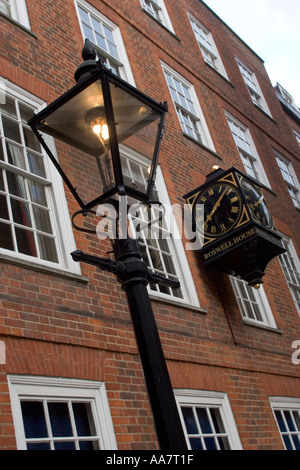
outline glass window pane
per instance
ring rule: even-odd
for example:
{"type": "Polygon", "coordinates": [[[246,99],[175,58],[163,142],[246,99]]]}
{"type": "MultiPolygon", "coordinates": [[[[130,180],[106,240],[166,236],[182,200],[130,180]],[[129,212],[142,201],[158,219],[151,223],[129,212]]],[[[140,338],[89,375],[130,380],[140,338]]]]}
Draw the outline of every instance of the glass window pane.
{"type": "Polygon", "coordinates": [[[44,165],[43,157],[37,154],[32,153],[28,151],[27,155],[29,167],[29,171],[32,173],[45,178],[46,176],[44,165]]]}
{"type": "Polygon", "coordinates": [[[23,148],[19,147],[7,142],[6,146],[8,159],[8,162],[13,165],[19,168],[24,169],[26,168],[25,163],[24,155],[23,152],[23,148]]]}
{"type": "Polygon", "coordinates": [[[16,108],[15,105],[15,101],[8,96],[7,95],[4,103],[0,103],[0,108],[1,112],[2,112],[15,118],[17,118],[16,108]]]}
{"type": "Polygon", "coordinates": [[[21,143],[21,139],[20,135],[19,126],[17,122],[7,118],[3,116],[3,123],[4,133],[5,137],[6,137],[16,142],[21,143]]]}
{"type": "Polygon", "coordinates": [[[198,429],[197,426],[193,412],[193,409],[190,407],[182,407],[182,413],[183,415],[186,428],[188,434],[196,434],[198,433],[198,429]]]}
{"type": "Polygon", "coordinates": [[[21,201],[15,199],[11,199],[11,203],[13,218],[14,222],[21,225],[28,227],[32,227],[28,203],[25,203],[21,201]]]}
{"type": "Polygon", "coordinates": [[[49,402],[48,407],[51,425],[52,433],[54,437],[69,437],[73,436],[72,428],[69,414],[68,405],[67,403],[53,402],[49,402]]]}
{"type": "Polygon", "coordinates": [[[41,152],[41,148],[39,142],[36,137],[31,130],[26,127],[23,127],[24,138],[26,147],[28,147],[36,151],[41,152]]]}
{"type": "Polygon", "coordinates": [[[213,437],[209,437],[211,438],[204,438],[204,439],[206,450],[218,450],[217,447],[215,440],[213,437]]]}
{"type": "Polygon", "coordinates": [[[43,402],[23,401],[22,400],[21,404],[23,419],[25,434],[26,438],[44,438],[48,437],[46,422],[44,413],[43,402]]]}
{"type": "Polygon", "coordinates": [[[51,449],[50,447],[50,443],[27,443],[27,450],[33,450],[41,451],[45,450],[50,451],[51,449]]]}
{"type": "Polygon", "coordinates": [[[2,219],[9,220],[9,216],[6,197],[7,196],[0,194],[0,218],[2,219]]]}
{"type": "Polygon", "coordinates": [[[47,211],[38,207],[34,206],[33,209],[34,216],[36,227],[37,229],[47,233],[52,234],[52,229],[49,215],[49,211],[47,211]]]}
{"type": "Polygon", "coordinates": [[[45,191],[45,187],[33,181],[28,180],[29,185],[29,189],[31,201],[40,205],[47,207],[47,203],[45,191]]]}
{"type": "Polygon", "coordinates": [[[37,252],[33,233],[31,231],[23,229],[17,227],[15,228],[17,243],[19,253],[20,252],[24,254],[32,256],[37,257],[37,252]]]}
{"type": "Polygon", "coordinates": [[[1,169],[0,170],[0,191],[4,191],[5,190],[3,176],[1,169]]]}
{"type": "Polygon", "coordinates": [[[26,105],[22,103],[19,103],[19,108],[22,122],[27,123],[29,119],[30,118],[31,118],[35,111],[33,108],[26,105]]]}
{"type": "Polygon", "coordinates": [[[209,420],[208,414],[206,409],[204,408],[197,408],[196,410],[198,419],[200,424],[201,430],[203,434],[211,434],[212,432],[211,426],[209,420]]]}
{"type": "Polygon", "coordinates": [[[72,404],[74,415],[77,431],[78,436],[90,436],[95,434],[95,431],[93,423],[94,422],[90,423],[89,417],[92,417],[91,407],[90,403],[74,403],[72,404]],[[92,429],[90,428],[92,423],[92,429]]]}
{"type": "Polygon", "coordinates": [[[54,445],[55,450],[62,450],[60,451],[69,450],[76,450],[74,442],[55,442],[54,445]]]}
{"type": "Polygon", "coordinates": [[[189,441],[190,441],[191,449],[194,450],[203,450],[203,445],[202,447],[201,439],[199,438],[190,438],[189,441]]]}
{"type": "Polygon", "coordinates": [[[14,195],[24,199],[26,199],[26,192],[25,187],[24,178],[13,173],[9,172],[7,172],[7,179],[9,191],[11,195],[14,195]]]}
{"type": "Polygon", "coordinates": [[[54,239],[51,238],[40,234],[37,234],[38,241],[39,245],[40,253],[41,258],[47,261],[53,262],[57,263],[58,261],[57,253],[55,244],[54,239]]]}
{"type": "Polygon", "coordinates": [[[9,250],[14,250],[13,238],[12,237],[11,226],[7,224],[0,223],[0,247],[9,250]]]}

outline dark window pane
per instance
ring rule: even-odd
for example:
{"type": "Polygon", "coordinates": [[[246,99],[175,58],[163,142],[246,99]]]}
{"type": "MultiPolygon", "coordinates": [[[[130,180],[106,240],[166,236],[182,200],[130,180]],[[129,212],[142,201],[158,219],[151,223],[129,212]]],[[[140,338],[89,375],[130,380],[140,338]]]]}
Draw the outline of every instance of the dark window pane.
{"type": "Polygon", "coordinates": [[[9,220],[9,215],[7,205],[6,196],[1,194],[0,195],[0,218],[7,220],[9,220]]]}
{"type": "Polygon", "coordinates": [[[16,230],[16,235],[18,248],[19,252],[23,253],[24,254],[36,257],[38,255],[37,254],[34,237],[33,233],[31,231],[23,229],[16,227],[15,232],[16,230]]]}
{"type": "Polygon", "coordinates": [[[207,412],[205,408],[197,408],[197,416],[200,424],[201,430],[203,434],[211,434],[212,432],[211,425],[210,425],[208,416],[207,412]]]}
{"type": "Polygon", "coordinates": [[[0,223],[0,247],[6,249],[10,250],[14,250],[13,240],[12,237],[11,229],[10,225],[6,224],[0,223]]]}
{"type": "Polygon", "coordinates": [[[190,438],[190,443],[192,451],[193,450],[203,450],[202,444],[200,438],[190,438]]]}
{"type": "Polygon", "coordinates": [[[92,431],[89,420],[89,416],[91,416],[91,407],[89,403],[72,403],[77,431],[78,436],[90,436],[94,434],[95,432],[94,427],[94,425],[92,431]]]}
{"type": "Polygon", "coordinates": [[[184,407],[183,406],[182,411],[186,427],[187,433],[190,434],[194,434],[198,433],[196,422],[194,417],[192,408],[184,407]]]}
{"type": "Polygon", "coordinates": [[[278,410],[276,410],[275,413],[276,418],[281,432],[285,432],[287,431],[286,428],[281,412],[278,410]]]}
{"type": "Polygon", "coordinates": [[[23,419],[25,434],[26,438],[43,438],[48,437],[46,424],[43,406],[43,402],[22,401],[21,404],[23,419]]]}
{"type": "Polygon", "coordinates": [[[98,443],[99,442],[87,441],[79,441],[79,444],[80,450],[100,450],[98,443]]]}
{"type": "Polygon", "coordinates": [[[23,127],[23,130],[25,142],[26,147],[28,147],[39,152],[41,151],[40,145],[39,142],[31,130],[25,127],[23,127]]]}
{"type": "Polygon", "coordinates": [[[209,438],[204,438],[206,449],[207,450],[217,450],[217,448],[216,443],[213,437],[209,438]]]}
{"type": "Polygon", "coordinates": [[[16,142],[21,143],[21,139],[19,129],[18,123],[17,122],[12,120],[5,117],[3,117],[3,121],[4,135],[8,138],[16,142]]]}
{"type": "Polygon", "coordinates": [[[21,201],[17,200],[11,198],[11,204],[14,222],[19,223],[17,224],[23,225],[27,227],[32,227],[31,222],[28,204],[21,201]]]}
{"type": "Polygon", "coordinates": [[[7,171],[7,176],[8,186],[10,194],[17,196],[21,198],[26,199],[26,193],[24,181],[24,178],[13,173],[7,171]]]}
{"type": "Polygon", "coordinates": [[[216,408],[213,408],[209,411],[211,411],[211,415],[215,429],[217,433],[225,433],[225,430],[220,413],[220,410],[216,408]]]}
{"type": "Polygon", "coordinates": [[[54,445],[55,450],[76,450],[75,447],[75,443],[73,442],[55,442],[54,445]]]}
{"type": "Polygon", "coordinates": [[[1,169],[0,171],[0,190],[3,191],[5,190],[3,176],[1,169]]]}
{"type": "Polygon", "coordinates": [[[48,403],[48,407],[50,419],[51,423],[52,433],[54,437],[68,437],[73,436],[70,418],[67,403],[58,403],[54,402],[52,403],[48,403]]]}
{"type": "Polygon", "coordinates": [[[51,450],[50,448],[50,444],[48,443],[27,443],[27,450],[47,450],[47,451],[51,450]]]}

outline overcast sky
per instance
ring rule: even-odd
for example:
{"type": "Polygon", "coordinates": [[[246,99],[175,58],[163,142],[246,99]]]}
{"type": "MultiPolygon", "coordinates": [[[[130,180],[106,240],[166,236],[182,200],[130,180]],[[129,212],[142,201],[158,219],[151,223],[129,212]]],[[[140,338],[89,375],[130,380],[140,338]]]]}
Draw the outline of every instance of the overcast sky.
{"type": "Polygon", "coordinates": [[[272,83],[274,86],[278,81],[294,98],[300,108],[300,56],[299,52],[300,40],[300,0],[203,0],[241,39],[242,39],[264,60],[266,69],[272,83]]]}

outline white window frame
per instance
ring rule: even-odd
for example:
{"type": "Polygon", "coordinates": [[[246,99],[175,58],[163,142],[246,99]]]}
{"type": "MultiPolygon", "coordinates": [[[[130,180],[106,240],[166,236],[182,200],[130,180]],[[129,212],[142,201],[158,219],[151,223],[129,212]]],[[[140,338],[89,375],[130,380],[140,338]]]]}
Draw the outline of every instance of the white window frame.
{"type": "MultiPolygon", "coordinates": [[[[56,238],[56,246],[58,258],[58,263],[48,261],[6,249],[0,247],[0,257],[9,258],[20,260],[32,265],[53,268],[57,270],[69,271],[75,274],[80,274],[81,270],[79,264],[74,262],[69,254],[76,249],[64,188],[62,180],[54,166],[43,151],[44,157],[44,164],[47,178],[50,182],[49,191],[49,208],[52,215],[53,230],[56,238]]],[[[34,108],[39,111],[46,106],[45,102],[34,96],[30,93],[5,79],[2,82],[5,97],[7,93],[14,98],[34,108]]],[[[55,157],[57,157],[54,139],[44,134],[45,141],[55,157]]],[[[8,163],[4,165],[9,169],[8,163]]],[[[2,168],[0,160],[0,170],[2,168]]]]}
{"type": "Polygon", "coordinates": [[[255,73],[248,68],[237,56],[236,59],[240,71],[246,86],[253,102],[257,106],[270,116],[271,114],[256,77],[255,73]]]}
{"type": "Polygon", "coordinates": [[[269,303],[263,285],[258,290],[248,285],[245,281],[235,277],[230,276],[230,280],[244,324],[245,323],[256,326],[265,327],[275,329],[277,328],[272,312],[271,308],[269,303]]]}
{"type": "Polygon", "coordinates": [[[11,401],[12,411],[15,429],[17,445],[18,450],[26,450],[26,440],[24,430],[21,406],[21,399],[30,399],[34,400],[39,398],[52,399],[71,399],[90,402],[93,410],[93,416],[101,450],[112,450],[117,449],[117,445],[104,382],[90,381],[64,378],[18,375],[7,375],[11,401]]]}
{"type": "Polygon", "coordinates": [[[4,1],[2,2],[7,4],[10,9],[10,14],[6,14],[10,17],[17,22],[23,25],[25,28],[30,29],[30,24],[25,0],[1,0],[4,1]]]}
{"type": "Polygon", "coordinates": [[[196,39],[202,54],[204,61],[222,75],[228,80],[228,77],[224,66],[217,48],[212,35],[210,31],[197,20],[191,13],[187,12],[188,17],[190,21],[196,39]],[[198,40],[198,34],[202,38],[198,40]],[[205,36],[205,39],[202,37],[205,36]]]}
{"type": "Polygon", "coordinates": [[[286,450],[299,450],[300,438],[300,429],[299,425],[300,421],[300,398],[286,397],[269,397],[269,400],[279,432],[286,450]],[[280,428],[275,412],[280,412],[284,425],[285,429],[284,431],[280,428]],[[293,430],[289,429],[289,426],[286,420],[286,416],[287,412],[289,414],[289,418],[292,424],[293,430]],[[292,436],[298,439],[298,449],[295,448],[295,444],[292,436]],[[297,416],[297,424],[295,421],[295,416],[292,416],[295,412],[297,416]],[[288,442],[288,448],[286,442],[288,442]]]}
{"type": "Polygon", "coordinates": [[[293,131],[295,135],[298,145],[300,146],[300,132],[299,132],[294,129],[293,130],[293,131]]]}
{"type": "MultiPolygon", "coordinates": [[[[189,441],[189,437],[187,433],[185,424],[181,408],[185,406],[188,407],[200,407],[217,408],[219,409],[222,420],[230,446],[230,450],[242,450],[242,446],[228,397],[226,393],[211,391],[194,390],[184,389],[176,389],[174,391],[178,409],[188,448],[191,449],[191,445],[189,441]]],[[[211,437],[211,435],[206,435],[206,437],[211,437]]],[[[204,437],[201,434],[201,439],[204,437]]]]}
{"type": "Polygon", "coordinates": [[[235,144],[240,156],[242,162],[244,166],[246,173],[258,180],[261,183],[267,187],[271,189],[271,186],[266,173],[262,164],[261,160],[257,151],[249,129],[244,125],[237,119],[225,111],[225,116],[235,144]],[[240,141],[238,138],[232,131],[231,124],[243,138],[240,141]],[[247,160],[248,165],[244,164],[247,160]],[[248,170],[251,166],[252,171],[248,170]]]}
{"type": "MultiPolygon", "coordinates": [[[[84,0],[74,0],[79,23],[81,30],[83,39],[86,39],[79,11],[79,6],[88,13],[90,19],[93,17],[108,29],[111,31],[117,51],[119,57],[117,58],[112,55],[106,50],[97,45],[96,41],[91,41],[101,57],[106,60],[108,67],[117,67],[120,77],[135,87],[135,82],[121,34],[120,28],[109,19],[84,0]]],[[[93,36],[95,33],[94,27],[92,28],[93,36]]]]}
{"type": "MultiPolygon", "coordinates": [[[[177,72],[166,64],[161,62],[162,67],[169,90],[181,127],[183,134],[191,138],[198,143],[206,147],[215,152],[215,148],[203,113],[200,105],[193,85],[177,72]],[[178,100],[173,97],[167,78],[167,75],[171,76],[173,82],[175,81],[180,83],[181,88],[187,90],[189,96],[188,105],[183,105],[180,101],[180,95],[177,90],[178,100]],[[188,131],[183,117],[186,116],[189,122],[190,127],[194,129],[192,134],[188,131]]],[[[182,97],[187,98],[182,93],[182,97]]]]}
{"type": "Polygon", "coordinates": [[[299,112],[299,108],[295,100],[292,95],[290,95],[277,81],[275,88],[281,95],[285,101],[297,111],[299,112]]]}
{"type": "Polygon", "coordinates": [[[154,18],[168,29],[174,34],[174,30],[171,21],[164,3],[164,0],[140,0],[141,2],[142,9],[154,18]]]}
{"type": "Polygon", "coordinates": [[[285,182],[291,198],[295,207],[300,210],[300,186],[296,174],[290,161],[277,151],[274,151],[276,161],[280,170],[282,176],[285,182]],[[285,172],[281,167],[279,161],[283,163],[286,168],[285,172]],[[289,177],[285,177],[286,174],[289,177]]]}
{"type": "Polygon", "coordinates": [[[282,237],[283,244],[287,251],[279,256],[279,261],[288,286],[297,311],[300,317],[300,262],[295,248],[292,240],[281,233],[282,237]]]}
{"type": "MultiPolygon", "coordinates": [[[[155,187],[158,193],[159,201],[165,208],[167,216],[163,220],[163,227],[167,237],[166,241],[168,245],[174,266],[181,285],[182,298],[174,295],[161,292],[157,289],[152,289],[148,285],[148,290],[150,297],[166,301],[171,303],[187,305],[196,308],[200,308],[199,300],[191,272],[189,266],[183,245],[181,236],[172,210],[171,203],[163,176],[162,171],[160,166],[157,167],[155,187]]],[[[121,155],[130,160],[146,168],[149,168],[149,161],[144,157],[131,149],[121,146],[121,155]]],[[[131,222],[132,236],[135,236],[134,226],[131,222]]],[[[149,266],[150,270],[154,268],[149,266]]],[[[154,219],[157,215],[156,211],[154,219]]],[[[157,224],[160,222],[157,219],[157,224]]]]}

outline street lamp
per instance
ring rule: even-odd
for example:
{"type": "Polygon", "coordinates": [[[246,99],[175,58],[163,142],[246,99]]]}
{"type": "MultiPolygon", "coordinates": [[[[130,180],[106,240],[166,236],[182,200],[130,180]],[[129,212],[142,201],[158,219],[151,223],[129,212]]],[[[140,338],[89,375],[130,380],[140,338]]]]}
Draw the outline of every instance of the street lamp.
{"type": "MultiPolygon", "coordinates": [[[[82,53],[83,62],[78,68],[75,74],[76,85],[40,112],[32,117],[28,123],[58,171],[77,202],[80,208],[74,215],[91,213],[98,204],[110,202],[116,207],[121,196],[129,197],[150,206],[167,108],[167,103],[158,103],[147,96],[111,72],[101,60],[96,60],[96,54],[90,42],[86,40],[82,53]],[[126,170],[126,163],[120,151],[125,148],[132,152],[137,152],[146,156],[150,162],[147,182],[132,181],[126,170]],[[44,140],[41,133],[49,134],[67,145],[64,156],[59,163],[44,140]]],[[[179,283],[149,271],[147,265],[142,259],[137,240],[117,235],[113,243],[115,260],[93,256],[78,250],[70,254],[75,261],[82,261],[115,274],[126,293],[156,428],[160,449],[166,451],[187,449],[186,443],[179,416],[147,288],[148,283],[162,283],[174,288],[179,288],[179,283]]]]}

